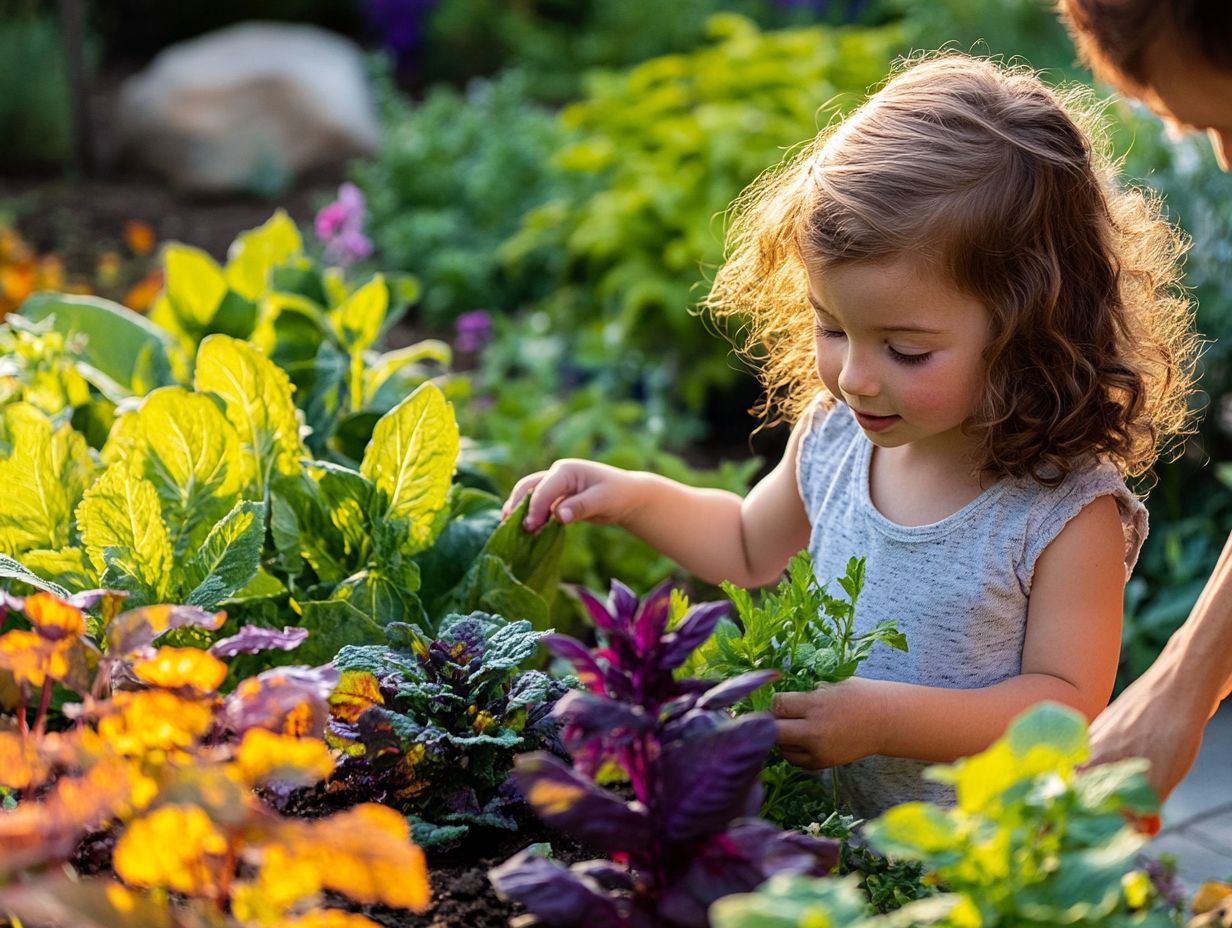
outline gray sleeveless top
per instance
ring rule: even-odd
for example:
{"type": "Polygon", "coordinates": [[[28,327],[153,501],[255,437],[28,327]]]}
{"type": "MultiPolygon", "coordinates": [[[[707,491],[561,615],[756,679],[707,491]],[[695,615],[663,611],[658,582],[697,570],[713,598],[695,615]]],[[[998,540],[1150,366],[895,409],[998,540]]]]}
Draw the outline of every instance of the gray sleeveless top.
{"type": "MultiPolygon", "coordinates": [[[[866,556],[866,581],[855,615],[855,630],[864,632],[881,619],[893,619],[908,640],[907,654],[878,644],[856,673],[862,677],[949,688],[981,688],[1020,674],[1028,601],[1036,561],[1044,549],[1087,504],[1103,495],[1115,496],[1125,530],[1125,564],[1128,578],[1147,532],[1146,507],[1130,492],[1115,467],[1106,461],[1072,474],[1052,489],[1030,480],[1002,479],[958,511],[936,523],[909,527],[890,522],[872,503],[868,484],[872,447],[846,405],[838,404],[829,412],[815,405],[796,460],[798,485],[812,528],[809,546],[819,584],[842,575],[851,555],[866,556]]],[[[916,800],[952,804],[952,787],[921,779],[927,762],[873,755],[840,768],[841,792],[855,814],[869,819],[897,803],[916,800]]]]}

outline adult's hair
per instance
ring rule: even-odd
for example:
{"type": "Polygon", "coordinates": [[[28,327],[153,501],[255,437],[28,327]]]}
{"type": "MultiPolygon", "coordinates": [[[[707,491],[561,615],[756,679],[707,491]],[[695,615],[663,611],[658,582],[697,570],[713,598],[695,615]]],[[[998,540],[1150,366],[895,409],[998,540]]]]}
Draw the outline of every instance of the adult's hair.
{"type": "Polygon", "coordinates": [[[828,403],[814,360],[813,313],[807,302],[809,279],[839,265],[910,258],[942,274],[989,310],[993,335],[985,353],[984,394],[966,428],[979,443],[982,473],[1058,482],[1087,456],[1105,456],[1127,475],[1142,474],[1153,464],[1165,439],[1186,430],[1195,351],[1191,304],[1180,284],[1180,262],[1186,243],[1145,193],[1113,185],[1111,163],[1074,118],[1092,105],[1089,91],[1074,87],[1068,105],[1030,71],[951,52],[910,64],[839,125],[823,130],[808,148],[758,179],[735,204],[725,261],[703,306],[743,327],[746,355],[758,366],[768,393],[760,411],[766,418],[796,419],[820,392],[828,403]]]}
{"type": "Polygon", "coordinates": [[[1058,6],[1081,57],[1099,77],[1121,88],[1140,93],[1148,84],[1145,68],[1146,51],[1153,42],[1162,38],[1177,43],[1182,52],[1199,55],[1215,67],[1232,72],[1232,4],[1225,0],[1058,0],[1058,6]]]}

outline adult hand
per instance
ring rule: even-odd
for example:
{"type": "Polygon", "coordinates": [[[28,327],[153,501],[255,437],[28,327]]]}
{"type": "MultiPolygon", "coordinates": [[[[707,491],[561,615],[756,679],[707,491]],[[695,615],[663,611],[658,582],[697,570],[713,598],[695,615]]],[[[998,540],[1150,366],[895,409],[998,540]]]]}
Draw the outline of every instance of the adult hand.
{"type": "Polygon", "coordinates": [[[789,692],[776,694],[772,704],[778,731],[777,744],[786,760],[807,770],[841,765],[878,752],[878,740],[885,719],[886,692],[882,681],[854,677],[838,683],[824,684],[811,692],[789,692]]]}
{"type": "Polygon", "coordinates": [[[1172,660],[1165,654],[1097,717],[1090,727],[1091,747],[1090,765],[1112,762],[1132,757],[1145,757],[1151,764],[1145,776],[1163,802],[1190,769],[1200,748],[1204,728],[1211,712],[1210,705],[1195,705],[1192,687],[1186,687],[1174,669],[1172,660]]]}

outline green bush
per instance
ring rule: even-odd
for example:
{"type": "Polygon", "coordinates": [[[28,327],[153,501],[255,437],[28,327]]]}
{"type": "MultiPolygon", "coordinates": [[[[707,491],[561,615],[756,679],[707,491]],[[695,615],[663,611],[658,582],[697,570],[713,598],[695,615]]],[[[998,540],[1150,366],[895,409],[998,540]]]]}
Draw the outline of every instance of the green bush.
{"type": "Polygon", "coordinates": [[[708,389],[736,379],[728,348],[688,311],[701,295],[706,271],[719,263],[722,249],[721,215],[744,187],[782,157],[786,147],[814,136],[828,104],[840,109],[860,100],[869,86],[885,75],[892,52],[902,41],[899,29],[810,28],[763,33],[748,19],[726,14],[710,19],[707,46],[689,54],[660,57],[620,74],[593,73],[585,99],[563,110],[561,121],[581,136],[558,155],[557,166],[565,173],[596,178],[598,192],[557,198],[529,213],[519,233],[504,246],[504,255],[515,265],[548,249],[565,255],[563,270],[544,306],[563,331],[582,319],[602,320],[612,352],[644,367],[676,365],[677,389],[691,408],[699,408],[708,389]]]}
{"type": "Polygon", "coordinates": [[[581,75],[593,68],[624,68],[663,54],[691,51],[704,42],[706,21],[715,13],[732,12],[747,15],[766,27],[780,26],[811,18],[845,19],[859,3],[792,4],[768,0],[620,0],[529,0],[513,4],[503,0],[442,0],[428,17],[421,69],[429,78],[460,81],[477,74],[491,74],[506,66],[524,69],[530,74],[530,90],[538,99],[565,101],[578,95],[581,75]]]}
{"type": "Polygon", "coordinates": [[[5,139],[0,149],[0,166],[10,167],[66,163],[72,143],[72,109],[63,42],[57,18],[50,13],[14,12],[0,3],[0,138],[5,139]]]}
{"type": "Polygon", "coordinates": [[[476,307],[513,311],[526,298],[541,295],[546,269],[527,261],[517,276],[508,274],[496,257],[500,244],[517,230],[525,212],[559,193],[559,180],[550,170],[551,153],[565,145],[571,135],[548,111],[527,98],[525,76],[509,72],[495,82],[474,82],[465,94],[439,86],[420,103],[412,104],[396,93],[387,77],[377,81],[383,124],[382,142],[375,159],[354,162],[350,173],[367,197],[371,236],[384,265],[412,272],[426,285],[419,309],[429,323],[439,324],[476,307]]]}

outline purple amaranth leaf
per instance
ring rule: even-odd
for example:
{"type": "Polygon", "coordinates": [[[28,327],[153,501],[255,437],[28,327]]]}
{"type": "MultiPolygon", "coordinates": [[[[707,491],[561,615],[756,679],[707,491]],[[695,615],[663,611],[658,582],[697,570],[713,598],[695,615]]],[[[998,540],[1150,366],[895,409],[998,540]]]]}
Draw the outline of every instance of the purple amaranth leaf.
{"type": "Polygon", "coordinates": [[[309,629],[287,626],[283,630],[251,625],[246,625],[237,634],[217,641],[209,648],[209,652],[218,658],[233,657],[240,653],[256,653],[263,650],[274,649],[289,651],[299,646],[309,635],[309,629]]]}
{"type": "Polygon", "coordinates": [[[775,720],[767,714],[758,713],[723,721],[699,736],[676,742],[665,747],[658,766],[659,784],[657,808],[662,837],[673,843],[687,842],[725,829],[728,822],[748,811],[750,793],[759,786],[759,775],[767,754],[776,739],[775,720]]]}
{"type": "Polygon", "coordinates": [[[540,923],[551,928],[572,928],[579,925],[588,928],[630,928],[631,922],[625,918],[616,900],[605,893],[601,885],[589,876],[573,872],[556,862],[523,851],[489,872],[489,878],[500,897],[522,903],[534,914],[540,923]]]}
{"type": "Polygon", "coordinates": [[[701,645],[710,635],[720,619],[729,611],[730,604],[724,600],[696,605],[691,608],[676,628],[663,637],[661,649],[658,656],[657,670],[672,670],[681,665],[697,647],[701,645]]]}
{"type": "Polygon", "coordinates": [[[632,624],[632,636],[636,650],[641,654],[648,654],[659,646],[666,628],[669,615],[671,592],[670,581],[664,581],[652,590],[643,600],[637,609],[632,624]]]}
{"type": "Polygon", "coordinates": [[[107,627],[106,636],[109,654],[125,655],[150,645],[158,636],[171,629],[188,626],[199,627],[208,630],[218,630],[225,619],[225,612],[220,611],[212,613],[194,606],[161,604],[137,608],[120,613],[107,627]]]}
{"type": "Polygon", "coordinates": [[[340,678],[339,672],[330,665],[315,667],[293,665],[273,668],[241,682],[225,700],[224,713],[229,727],[238,734],[258,726],[279,732],[285,729],[290,713],[296,712],[295,724],[297,733],[311,737],[321,737],[329,716],[328,699],[340,678]]]}
{"type": "Polygon", "coordinates": [[[631,631],[638,604],[638,597],[628,586],[618,580],[612,580],[608,603],[612,616],[618,627],[631,631]]]}
{"type": "Polygon", "coordinates": [[[586,609],[594,625],[601,630],[609,632],[615,628],[614,618],[607,605],[583,587],[579,586],[574,586],[570,588],[586,609]]]}
{"type": "Polygon", "coordinates": [[[605,693],[604,673],[602,668],[583,644],[574,638],[561,634],[549,634],[542,641],[552,654],[569,662],[573,667],[581,683],[592,692],[600,694],[605,693]]]}
{"type": "Polygon", "coordinates": [[[686,872],[661,897],[657,913],[671,925],[704,927],[709,925],[707,914],[710,905],[720,897],[734,893],[751,891],[771,876],[781,873],[823,876],[837,866],[839,846],[837,842],[784,831],[759,818],[736,820],[726,832],[713,835],[698,849],[686,872]]]}
{"type": "Polygon", "coordinates": [[[586,753],[588,749],[602,756],[612,756],[640,734],[654,729],[657,720],[637,705],[575,690],[565,694],[557,703],[552,714],[564,723],[561,734],[566,747],[575,758],[586,753]]]}
{"type": "Polygon", "coordinates": [[[773,670],[749,671],[722,682],[703,693],[696,704],[696,709],[711,710],[728,708],[741,700],[764,684],[782,676],[781,672],[773,670]]]}
{"type": "Polygon", "coordinates": [[[601,789],[550,754],[537,752],[517,756],[514,777],[523,794],[542,820],[550,826],[564,831],[586,845],[607,853],[625,851],[647,845],[653,839],[653,828],[645,809],[637,803],[628,803],[601,789]]]}

